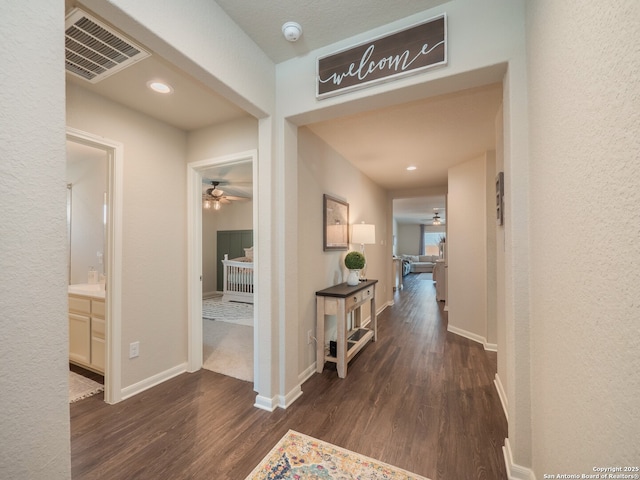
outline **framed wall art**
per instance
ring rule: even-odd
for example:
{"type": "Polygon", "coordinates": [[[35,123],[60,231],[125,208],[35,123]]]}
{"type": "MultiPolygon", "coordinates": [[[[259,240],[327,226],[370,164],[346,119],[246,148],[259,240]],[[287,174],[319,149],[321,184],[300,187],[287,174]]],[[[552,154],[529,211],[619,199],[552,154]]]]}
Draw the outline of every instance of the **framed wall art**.
{"type": "Polygon", "coordinates": [[[500,171],[496,177],[496,222],[498,226],[502,226],[504,223],[504,173],[500,171]]]}
{"type": "Polygon", "coordinates": [[[349,242],[349,206],[347,202],[341,200],[324,193],[323,198],[323,251],[348,250],[349,242]]]}

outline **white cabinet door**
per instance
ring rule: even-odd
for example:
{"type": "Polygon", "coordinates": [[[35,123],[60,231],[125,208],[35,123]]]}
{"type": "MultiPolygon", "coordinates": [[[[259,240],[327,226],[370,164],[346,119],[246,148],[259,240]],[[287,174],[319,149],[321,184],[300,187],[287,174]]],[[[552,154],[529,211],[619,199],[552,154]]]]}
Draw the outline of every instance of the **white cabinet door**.
{"type": "Polygon", "coordinates": [[[69,357],[71,361],[78,362],[86,365],[90,364],[90,354],[91,350],[90,339],[90,317],[73,313],[68,313],[69,323],[69,357]]]}
{"type": "MultiPolygon", "coordinates": [[[[91,366],[96,370],[104,374],[105,362],[105,319],[93,316],[91,318],[91,366]]],[[[104,302],[100,302],[96,305],[104,311],[104,302]]],[[[92,301],[92,306],[97,304],[93,301],[92,301]]]]}

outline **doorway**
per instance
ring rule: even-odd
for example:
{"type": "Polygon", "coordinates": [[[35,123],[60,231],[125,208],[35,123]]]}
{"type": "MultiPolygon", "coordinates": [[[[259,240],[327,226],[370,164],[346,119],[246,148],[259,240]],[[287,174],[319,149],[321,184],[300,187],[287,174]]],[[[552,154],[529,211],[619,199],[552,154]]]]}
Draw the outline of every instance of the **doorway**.
{"type": "MultiPolygon", "coordinates": [[[[230,155],[189,163],[187,167],[188,187],[188,308],[189,327],[188,370],[192,372],[198,370],[203,367],[203,344],[204,340],[203,323],[203,283],[205,274],[203,267],[203,179],[207,177],[207,172],[216,171],[229,171],[242,165],[250,168],[252,183],[250,188],[252,198],[257,198],[257,150],[253,150],[230,155]]],[[[253,200],[251,208],[251,228],[253,232],[253,243],[256,251],[259,240],[257,214],[257,202],[253,200]]],[[[259,270],[259,259],[255,256],[253,263],[254,267],[253,278],[257,278],[259,270]]],[[[255,325],[259,309],[254,302],[253,315],[253,325],[255,325]]],[[[255,383],[255,353],[252,362],[253,378],[255,383]]],[[[255,327],[252,342],[255,346],[255,327]]],[[[208,272],[209,277],[216,274],[208,272]]],[[[220,189],[224,190],[224,186],[220,185],[220,189]]],[[[212,288],[207,286],[208,292],[212,288]]]]}
{"type": "MultiPolygon", "coordinates": [[[[106,159],[104,189],[104,193],[99,194],[102,198],[102,214],[98,221],[102,224],[100,248],[86,247],[85,258],[95,258],[95,267],[90,263],[87,268],[94,267],[87,272],[87,282],[81,273],[83,267],[69,268],[69,283],[85,283],[91,288],[99,289],[104,297],[102,317],[104,329],[104,337],[101,344],[100,337],[93,342],[93,349],[104,349],[100,367],[104,369],[104,401],[111,404],[119,402],[122,398],[121,389],[121,368],[120,353],[121,319],[122,211],[123,171],[122,167],[123,149],[122,144],[67,126],[66,135],[68,146],[94,152],[106,159]],[[97,283],[93,281],[97,276],[97,283]]],[[[80,260],[80,265],[88,260],[80,260]]],[[[91,342],[88,350],[91,352],[91,342]]]]}

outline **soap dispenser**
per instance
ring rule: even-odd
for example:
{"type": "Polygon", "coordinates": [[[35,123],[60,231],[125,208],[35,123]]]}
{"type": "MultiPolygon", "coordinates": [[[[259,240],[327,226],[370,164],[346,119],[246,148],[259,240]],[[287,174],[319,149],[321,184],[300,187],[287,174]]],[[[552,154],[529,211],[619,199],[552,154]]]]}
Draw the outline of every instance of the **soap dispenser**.
{"type": "Polygon", "coordinates": [[[98,282],[98,273],[96,269],[92,266],[91,266],[88,273],[88,283],[91,284],[97,284],[98,282]]]}

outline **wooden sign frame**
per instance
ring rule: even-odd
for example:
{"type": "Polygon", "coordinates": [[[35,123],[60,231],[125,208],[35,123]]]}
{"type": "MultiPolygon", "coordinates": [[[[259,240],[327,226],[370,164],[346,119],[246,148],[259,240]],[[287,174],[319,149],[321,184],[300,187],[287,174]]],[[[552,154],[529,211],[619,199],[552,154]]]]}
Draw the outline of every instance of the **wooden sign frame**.
{"type": "Polygon", "coordinates": [[[321,57],[317,58],[316,87],[316,98],[322,99],[415,74],[439,66],[447,64],[447,29],[446,12],[425,21],[321,57]]]}

